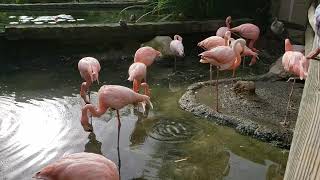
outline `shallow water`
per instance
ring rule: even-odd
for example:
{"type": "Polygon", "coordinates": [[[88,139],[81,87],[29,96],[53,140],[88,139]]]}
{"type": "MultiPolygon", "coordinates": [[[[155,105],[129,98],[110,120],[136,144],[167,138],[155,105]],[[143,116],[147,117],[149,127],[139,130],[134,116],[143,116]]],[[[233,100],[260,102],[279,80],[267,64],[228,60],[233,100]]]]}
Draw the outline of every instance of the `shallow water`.
{"type": "MultiPolygon", "coordinates": [[[[152,86],[152,100],[154,107],[146,117],[129,106],[120,111],[122,123],[120,141],[121,179],[226,179],[230,180],[265,179],[282,179],[286,164],[288,152],[248,137],[240,135],[230,128],[215,125],[207,120],[194,117],[191,113],[184,112],[179,108],[178,101],[185,89],[188,81],[181,83],[169,80],[167,75],[171,72],[171,68],[161,67],[154,65],[151,70],[148,79],[152,86]]],[[[2,73],[0,79],[0,179],[17,180],[31,179],[32,175],[48,164],[67,154],[86,151],[102,154],[118,164],[118,159],[116,143],[117,137],[117,124],[114,112],[110,111],[100,118],[93,118],[94,133],[83,132],[80,122],[80,109],[84,104],[79,95],[79,90],[81,79],[75,65],[65,65],[64,68],[19,69],[11,72],[2,73]]],[[[127,63],[121,67],[117,65],[109,66],[102,66],[100,77],[101,84],[118,84],[131,86],[126,80],[127,76],[127,63]]],[[[95,104],[99,86],[95,84],[92,88],[92,100],[95,104]]],[[[190,70],[184,66],[183,71],[190,70]]]]}

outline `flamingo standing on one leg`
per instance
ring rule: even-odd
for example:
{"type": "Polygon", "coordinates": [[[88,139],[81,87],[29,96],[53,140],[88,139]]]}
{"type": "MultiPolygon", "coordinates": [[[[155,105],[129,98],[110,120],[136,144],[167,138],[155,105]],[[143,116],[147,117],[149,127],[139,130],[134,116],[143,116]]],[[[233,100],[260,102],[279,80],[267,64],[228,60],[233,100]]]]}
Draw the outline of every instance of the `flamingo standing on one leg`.
{"type": "Polygon", "coordinates": [[[224,38],[226,32],[229,31],[229,30],[231,26],[230,26],[232,18],[231,20],[231,16],[228,16],[225,21],[226,25],[227,26],[220,27],[216,32],[216,36],[218,36],[224,38]]]}
{"type": "Polygon", "coordinates": [[[57,161],[44,167],[42,170],[35,174],[33,178],[37,179],[50,180],[99,180],[119,180],[119,173],[116,165],[110,160],[101,155],[90,153],[83,152],[81,153],[76,153],[68,155],[57,161]]]}
{"type": "Polygon", "coordinates": [[[82,108],[81,123],[85,131],[92,131],[92,130],[88,121],[88,112],[89,112],[95,117],[99,117],[104,114],[107,110],[109,108],[115,109],[117,113],[118,125],[118,139],[117,144],[118,150],[119,148],[119,142],[121,122],[120,120],[119,109],[120,109],[127,105],[132,104],[141,104],[143,108],[144,112],[146,104],[150,105],[151,108],[153,108],[152,104],[150,101],[150,97],[146,95],[141,95],[126,87],[115,85],[104,85],[99,89],[98,94],[99,102],[98,107],[93,106],[95,105],[89,104],[86,105],[82,108]]]}
{"type": "Polygon", "coordinates": [[[260,31],[259,27],[253,24],[249,23],[245,23],[245,24],[240,25],[236,27],[230,29],[231,32],[235,32],[240,34],[240,36],[249,40],[250,40],[248,47],[254,51],[255,52],[258,50],[252,46],[254,46],[254,44],[259,37],[260,31]]]}
{"type": "MultiPolygon", "coordinates": [[[[86,92],[89,91],[89,88],[94,81],[97,81],[99,85],[99,72],[101,68],[98,60],[92,57],[85,57],[80,60],[78,64],[78,68],[81,76],[86,82],[84,82],[81,84],[81,88],[80,93],[81,97],[82,97],[86,104],[90,103],[90,99],[88,100],[86,96],[86,92]]],[[[89,99],[90,97],[90,91],[89,93],[89,99]]]]}
{"type": "MultiPolygon", "coordinates": [[[[308,75],[309,61],[302,53],[298,51],[294,51],[289,39],[285,39],[285,52],[282,58],[282,64],[285,70],[299,77],[301,80],[306,79],[307,75],[308,75]]],[[[292,80],[293,78],[293,84],[292,82],[291,90],[289,95],[287,107],[285,117],[283,123],[282,121],[280,125],[287,126],[289,122],[287,121],[288,112],[290,105],[290,100],[293,92],[293,88],[295,83],[296,78],[291,77],[288,81],[292,80]]]]}
{"type": "Polygon", "coordinates": [[[172,52],[174,55],[175,60],[174,63],[174,73],[176,70],[176,57],[183,57],[184,55],[184,47],[182,43],[182,39],[183,40],[181,36],[177,35],[175,35],[174,38],[175,39],[170,42],[170,48],[172,52]]]}
{"type": "Polygon", "coordinates": [[[244,39],[237,39],[234,44],[235,44],[232,48],[228,46],[219,46],[208,51],[206,51],[200,54],[201,58],[200,62],[203,63],[209,63],[216,66],[217,68],[216,89],[217,95],[216,108],[217,112],[219,112],[218,107],[219,107],[218,102],[219,102],[218,97],[218,82],[219,70],[233,70],[233,76],[235,75],[235,71],[238,66],[239,66],[241,62],[241,58],[239,48],[237,48],[238,43],[239,44],[243,47],[245,46],[246,42],[244,39]]]}
{"type": "Polygon", "coordinates": [[[139,62],[143,63],[147,66],[150,66],[154,61],[157,57],[161,56],[161,53],[153,48],[148,46],[144,47],[142,47],[137,50],[134,57],[134,62],[139,62]]]}
{"type": "Polygon", "coordinates": [[[143,86],[145,91],[145,95],[149,96],[149,98],[151,94],[148,86],[146,82],[147,67],[146,66],[144,63],[136,62],[129,67],[128,73],[129,75],[128,81],[133,81],[133,91],[138,93],[141,85],[142,86],[143,86]],[[141,83],[144,81],[146,83],[141,83]]]}
{"type": "MultiPolygon", "coordinates": [[[[204,49],[205,50],[209,50],[216,47],[221,46],[229,46],[229,40],[231,37],[231,32],[229,31],[228,30],[225,34],[224,38],[222,38],[218,36],[213,36],[209,37],[198,43],[198,46],[204,49]]],[[[210,62],[210,82],[212,79],[212,65],[210,62]]]]}

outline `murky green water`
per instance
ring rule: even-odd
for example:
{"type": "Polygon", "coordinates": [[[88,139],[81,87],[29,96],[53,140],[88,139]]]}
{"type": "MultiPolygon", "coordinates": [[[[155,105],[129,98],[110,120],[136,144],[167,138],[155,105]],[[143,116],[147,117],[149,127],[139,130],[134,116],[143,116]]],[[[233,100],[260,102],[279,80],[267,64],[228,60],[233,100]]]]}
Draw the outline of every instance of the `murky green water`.
{"type": "MultiPolygon", "coordinates": [[[[196,118],[192,114],[182,111],[178,105],[178,100],[183,93],[187,84],[198,79],[182,82],[169,80],[167,75],[171,72],[171,68],[155,64],[149,71],[148,79],[152,86],[152,100],[155,108],[149,112],[149,116],[145,117],[134,110],[130,106],[120,110],[122,123],[120,139],[121,171],[121,179],[224,179],[237,180],[282,179],[285,168],[288,152],[239,134],[232,129],[215,125],[204,119],[196,118]]],[[[0,179],[17,180],[31,179],[32,175],[46,165],[58,159],[65,154],[84,151],[102,154],[118,164],[117,147],[116,148],[117,133],[115,113],[110,111],[100,118],[94,118],[94,134],[85,133],[80,124],[80,109],[84,104],[79,95],[81,79],[74,62],[73,65],[64,65],[24,68],[20,67],[0,73],[0,179]]],[[[100,75],[102,84],[118,84],[131,86],[126,80],[128,63],[119,63],[123,65],[102,64],[102,71],[100,75]]],[[[91,89],[93,90],[92,100],[95,104],[99,85],[94,85],[91,89]]],[[[177,66],[183,72],[194,72],[194,67],[177,66]]],[[[28,58],[23,60],[33,62],[28,58]]]]}

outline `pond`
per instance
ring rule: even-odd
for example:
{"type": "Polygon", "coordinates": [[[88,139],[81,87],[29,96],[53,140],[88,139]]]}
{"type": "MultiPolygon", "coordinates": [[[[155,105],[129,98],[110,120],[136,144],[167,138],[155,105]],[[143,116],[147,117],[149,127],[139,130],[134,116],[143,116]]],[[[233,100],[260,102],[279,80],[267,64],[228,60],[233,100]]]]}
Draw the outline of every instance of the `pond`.
{"type": "MultiPolygon", "coordinates": [[[[152,100],[154,107],[149,113],[147,117],[134,110],[132,106],[128,106],[120,111],[122,123],[120,141],[121,178],[125,180],[130,179],[226,179],[230,180],[265,179],[282,179],[286,166],[288,151],[280,149],[246,136],[242,136],[230,128],[216,125],[205,119],[198,118],[189,113],[183,111],[179,108],[178,101],[189,83],[208,79],[208,67],[200,64],[196,66],[182,66],[183,62],[191,61],[198,62],[197,57],[187,57],[184,61],[179,61],[177,69],[191,75],[181,81],[179,74],[168,76],[172,71],[171,67],[154,64],[149,71],[148,79],[152,90],[152,100]],[[203,70],[198,72],[198,68],[203,70]]],[[[11,65],[0,73],[0,179],[31,179],[32,175],[48,164],[67,154],[86,151],[102,154],[118,164],[117,142],[117,124],[114,112],[110,111],[100,118],[93,118],[94,133],[84,132],[80,123],[81,108],[84,104],[79,95],[81,79],[75,62],[63,65],[58,63],[59,59],[51,58],[51,65],[43,63],[41,68],[33,65],[26,67],[11,65]]],[[[131,85],[127,80],[127,70],[131,61],[120,62],[116,64],[101,61],[102,69],[100,73],[100,84],[118,84],[131,87],[131,85]]],[[[98,85],[91,87],[92,101],[96,105],[98,85]]],[[[46,57],[37,57],[39,61],[46,62],[46,57]]],[[[33,59],[25,58],[23,62],[34,62],[33,59]]],[[[225,75],[230,77],[230,73],[225,75]]]]}

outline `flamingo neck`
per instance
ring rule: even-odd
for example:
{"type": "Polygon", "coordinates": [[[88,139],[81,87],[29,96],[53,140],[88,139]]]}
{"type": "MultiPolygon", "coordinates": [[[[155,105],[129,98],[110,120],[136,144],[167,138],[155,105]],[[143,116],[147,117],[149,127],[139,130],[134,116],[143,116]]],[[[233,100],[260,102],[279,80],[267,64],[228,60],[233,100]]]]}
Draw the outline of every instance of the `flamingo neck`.
{"type": "Polygon", "coordinates": [[[291,44],[289,39],[286,39],[285,42],[285,51],[293,51],[293,49],[292,44],[291,44]]]}
{"type": "Polygon", "coordinates": [[[88,118],[89,120],[88,115],[88,110],[92,115],[92,116],[96,117],[100,117],[101,115],[105,113],[108,108],[108,107],[101,105],[101,102],[98,107],[97,109],[94,105],[90,104],[88,104],[83,107],[82,112],[81,124],[85,125],[89,125],[88,118]]]}
{"type": "Polygon", "coordinates": [[[225,22],[226,24],[226,26],[229,30],[230,28],[230,23],[228,17],[225,22]]]}

